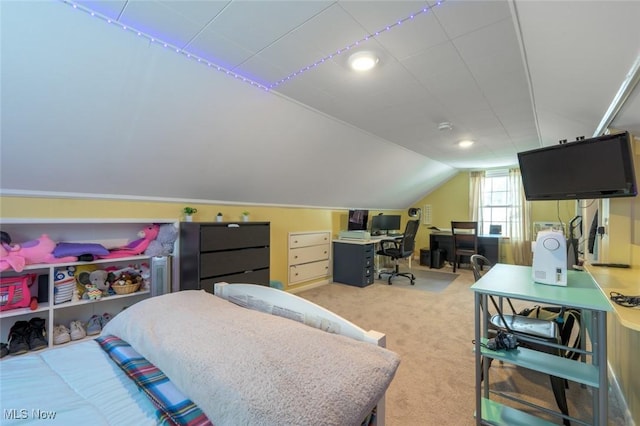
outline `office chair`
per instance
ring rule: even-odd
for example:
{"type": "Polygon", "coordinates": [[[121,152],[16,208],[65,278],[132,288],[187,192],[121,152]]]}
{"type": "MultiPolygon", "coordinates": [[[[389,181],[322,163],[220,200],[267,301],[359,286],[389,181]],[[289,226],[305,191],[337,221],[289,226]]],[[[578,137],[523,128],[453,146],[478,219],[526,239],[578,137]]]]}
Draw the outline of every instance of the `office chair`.
{"type": "MultiPolygon", "coordinates": [[[[515,309],[510,299],[506,298],[513,314],[502,314],[503,297],[500,297],[498,304],[491,295],[489,297],[498,314],[490,315],[487,307],[481,305],[481,309],[489,320],[488,327],[488,338],[495,337],[501,330],[515,335],[517,339],[526,341],[529,347],[543,352],[561,354],[558,349],[544,345],[544,341],[556,344],[562,343],[560,332],[557,321],[535,319],[516,314],[515,309]],[[527,332],[520,332],[516,330],[519,324],[523,324],[527,332]]],[[[568,405],[566,399],[567,380],[549,375],[551,386],[558,407],[562,414],[568,416],[568,405]]],[[[475,281],[477,282],[482,276],[483,266],[492,267],[491,262],[483,255],[473,254],[470,259],[475,281]]],[[[564,426],[570,426],[570,420],[563,419],[564,426]]],[[[487,369],[491,366],[493,358],[489,358],[487,369]]],[[[482,380],[484,380],[484,366],[482,372],[482,380]]],[[[481,363],[483,366],[485,360],[483,356],[481,363]]]]}
{"type": "Polygon", "coordinates": [[[415,276],[410,272],[403,273],[399,272],[399,259],[410,258],[413,254],[415,243],[415,237],[417,233],[419,225],[419,220],[412,220],[407,222],[403,236],[395,239],[385,239],[380,241],[380,248],[375,254],[389,257],[393,260],[395,265],[393,270],[383,271],[379,271],[378,278],[381,279],[383,274],[389,274],[388,285],[392,285],[392,278],[396,276],[403,276],[409,278],[411,285],[415,285],[415,276]]]}
{"type": "Polygon", "coordinates": [[[478,254],[478,222],[473,222],[451,221],[453,248],[453,273],[460,264],[460,262],[462,257],[470,257],[475,254],[478,254]]]}

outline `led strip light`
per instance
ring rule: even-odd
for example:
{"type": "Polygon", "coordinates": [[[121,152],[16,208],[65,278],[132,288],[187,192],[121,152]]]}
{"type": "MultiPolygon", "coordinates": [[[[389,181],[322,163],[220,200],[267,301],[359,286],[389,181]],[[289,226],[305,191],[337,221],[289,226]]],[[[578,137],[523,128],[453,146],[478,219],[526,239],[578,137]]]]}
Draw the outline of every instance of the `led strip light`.
{"type": "Polygon", "coordinates": [[[426,13],[433,8],[442,5],[446,0],[441,0],[431,6],[428,6],[375,32],[328,55],[309,65],[304,67],[273,83],[266,85],[257,82],[240,74],[212,62],[179,47],[131,27],[74,2],[69,0],[59,0],[77,10],[87,13],[93,17],[100,19],[108,24],[114,25],[126,31],[130,31],[138,36],[146,39],[150,42],[159,45],[164,48],[172,50],[188,59],[194,60],[212,69],[223,73],[235,79],[240,80],[263,90],[269,90],[277,87],[287,82],[303,73],[313,69],[327,61],[352,49],[367,41],[393,29],[418,16],[426,13]]]}
{"type": "Polygon", "coordinates": [[[433,8],[440,5],[447,0],[440,0],[432,6],[426,7],[392,24],[388,25],[372,34],[370,34],[355,42],[326,56],[310,65],[307,66],[291,74],[276,82],[269,85],[269,88],[274,88],[288,81],[302,73],[310,70],[333,58],[342,54],[360,45],[360,44],[378,36],[406,22],[414,19],[415,17],[426,13],[433,8]]]}

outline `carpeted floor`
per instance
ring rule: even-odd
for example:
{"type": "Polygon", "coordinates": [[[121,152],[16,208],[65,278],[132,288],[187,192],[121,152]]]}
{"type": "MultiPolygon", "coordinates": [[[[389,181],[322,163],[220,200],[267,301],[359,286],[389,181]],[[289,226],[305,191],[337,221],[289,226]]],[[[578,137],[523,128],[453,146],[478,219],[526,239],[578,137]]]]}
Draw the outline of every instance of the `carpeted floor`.
{"type": "MultiPolygon", "coordinates": [[[[302,297],[333,311],[367,330],[376,330],[387,334],[387,347],[401,356],[401,364],[387,392],[387,405],[386,422],[388,426],[474,425],[475,397],[475,366],[473,350],[474,317],[473,294],[470,288],[474,281],[472,272],[468,269],[459,269],[457,278],[439,291],[415,291],[407,284],[400,284],[401,277],[391,285],[381,282],[361,288],[337,283],[333,283],[297,293],[302,297]]],[[[504,391],[527,396],[534,402],[555,410],[556,406],[549,384],[549,376],[495,361],[490,368],[490,379],[493,386],[504,391]]],[[[592,396],[589,390],[572,382],[567,392],[570,414],[587,420],[591,412],[592,396]]],[[[626,420],[618,402],[610,395],[608,426],[627,426],[631,423],[626,420]]],[[[429,269],[421,266],[413,266],[413,271],[429,269]]],[[[438,272],[451,272],[451,267],[445,267],[438,272]]]]}
{"type": "MultiPolygon", "coordinates": [[[[437,292],[441,292],[459,276],[459,274],[429,270],[417,269],[414,268],[412,272],[415,277],[415,284],[411,286],[409,278],[399,276],[392,278],[392,285],[401,288],[424,291],[437,292]]],[[[384,284],[388,285],[388,275],[383,274],[381,279],[377,279],[377,275],[375,282],[380,284],[384,284]]]]}

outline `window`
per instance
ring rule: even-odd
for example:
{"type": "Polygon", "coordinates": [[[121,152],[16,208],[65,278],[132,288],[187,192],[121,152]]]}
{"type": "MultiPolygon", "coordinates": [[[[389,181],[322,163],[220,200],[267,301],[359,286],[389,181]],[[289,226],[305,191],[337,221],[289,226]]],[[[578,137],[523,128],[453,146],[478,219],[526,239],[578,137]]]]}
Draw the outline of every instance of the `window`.
{"type": "Polygon", "coordinates": [[[528,215],[526,202],[523,197],[521,177],[518,169],[497,169],[471,173],[471,190],[473,195],[472,210],[479,224],[479,232],[483,235],[489,235],[491,225],[500,225],[503,236],[523,240],[528,239],[527,230],[528,215]]]}
{"type": "Polygon", "coordinates": [[[508,191],[508,170],[487,171],[485,174],[484,184],[482,185],[481,204],[482,211],[480,215],[479,228],[480,234],[485,235],[490,234],[490,225],[501,225],[503,235],[508,235],[509,223],[509,213],[513,207],[510,202],[510,197],[508,191]]]}
{"type": "Polygon", "coordinates": [[[510,249],[513,263],[520,265],[531,265],[530,218],[530,204],[525,200],[521,176],[519,169],[506,169],[470,172],[470,207],[473,214],[473,219],[479,222],[479,231],[484,235],[489,234],[490,225],[501,225],[502,235],[509,238],[508,242],[510,249]]]}

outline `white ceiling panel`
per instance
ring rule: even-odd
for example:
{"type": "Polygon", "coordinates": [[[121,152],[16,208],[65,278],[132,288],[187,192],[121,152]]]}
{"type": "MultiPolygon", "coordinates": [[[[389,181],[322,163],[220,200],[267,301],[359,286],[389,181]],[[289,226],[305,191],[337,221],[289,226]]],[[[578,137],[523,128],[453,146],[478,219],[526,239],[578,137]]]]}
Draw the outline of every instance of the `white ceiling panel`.
{"type": "MultiPolygon", "coordinates": [[[[386,1],[372,0],[209,0],[125,0],[101,1],[79,0],[75,9],[70,2],[2,2],[3,178],[8,175],[8,158],[23,151],[4,142],[11,134],[24,143],[16,124],[37,121],[54,134],[57,112],[64,111],[92,124],[85,132],[69,127],[52,142],[63,156],[64,144],[77,149],[69,155],[80,161],[78,147],[91,144],[100,153],[111,139],[126,147],[191,162],[188,167],[204,175],[207,181],[185,187],[162,176],[148,182],[138,192],[168,196],[173,191],[197,198],[257,201],[264,190],[219,183],[243,177],[228,161],[212,169],[214,161],[185,148],[214,151],[222,158],[237,158],[250,150],[251,175],[266,171],[259,159],[272,161],[268,166],[283,191],[274,202],[311,204],[322,203],[323,193],[311,203],[308,187],[332,188],[351,178],[358,171],[335,161],[345,154],[361,156],[366,164],[384,158],[396,158],[411,164],[410,173],[392,178],[379,190],[363,179],[331,202],[384,206],[398,193],[400,205],[408,205],[459,170],[517,164],[517,152],[593,134],[640,55],[640,33],[637,29],[640,1],[427,0],[386,1]],[[368,49],[379,55],[379,66],[369,73],[357,73],[347,68],[349,54],[368,49]],[[195,55],[240,75],[235,79],[188,58],[195,55]],[[460,150],[456,143],[466,137],[478,142],[469,150],[460,150]],[[284,172],[276,162],[285,155],[291,165],[284,172]],[[454,130],[439,132],[438,123],[450,121],[454,130]],[[271,89],[254,87],[241,81],[247,78],[271,89]],[[157,39],[185,50],[164,49],[157,39]],[[41,93],[61,95],[57,104],[41,93]],[[325,163],[309,172],[306,162],[325,163]],[[39,111],[43,117],[20,116],[39,111]],[[295,173],[297,184],[286,178],[295,173]]],[[[637,87],[616,115],[608,118],[617,129],[640,134],[640,102],[637,87]]],[[[95,191],[107,191],[110,185],[96,183],[95,191]]],[[[54,191],[56,182],[50,179],[44,186],[54,191]]]]}
{"type": "Polygon", "coordinates": [[[453,0],[445,2],[440,6],[434,8],[433,11],[444,30],[450,39],[454,39],[462,35],[470,33],[482,28],[493,25],[502,20],[511,16],[509,8],[508,2],[504,1],[487,1],[467,0],[465,1],[453,0]]]}

